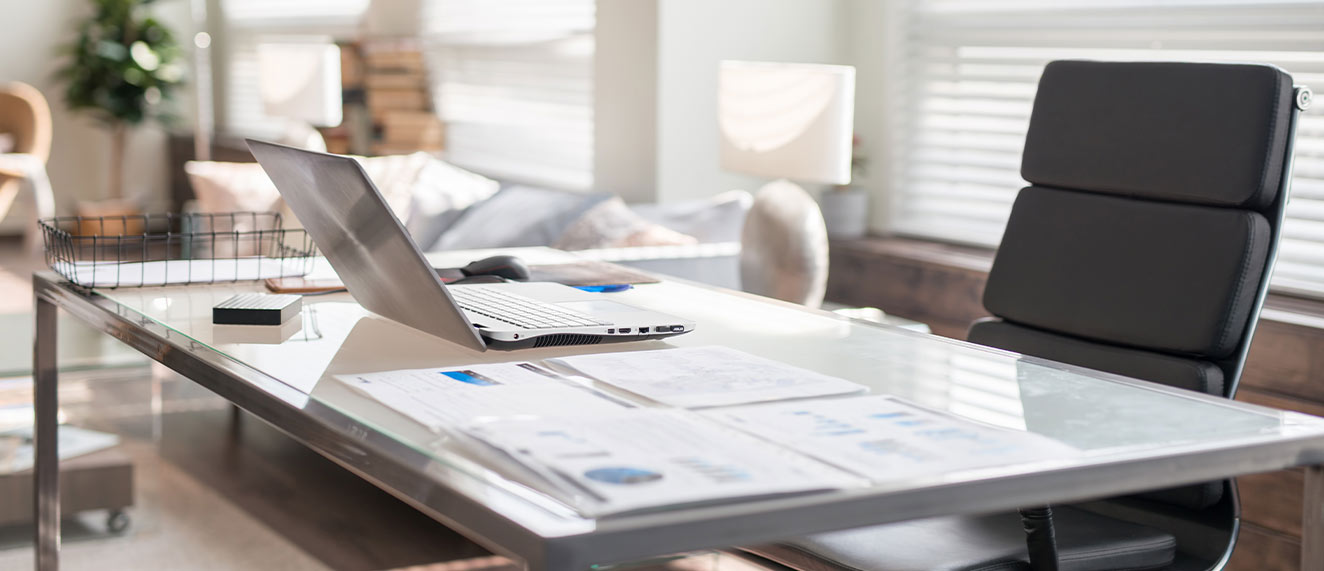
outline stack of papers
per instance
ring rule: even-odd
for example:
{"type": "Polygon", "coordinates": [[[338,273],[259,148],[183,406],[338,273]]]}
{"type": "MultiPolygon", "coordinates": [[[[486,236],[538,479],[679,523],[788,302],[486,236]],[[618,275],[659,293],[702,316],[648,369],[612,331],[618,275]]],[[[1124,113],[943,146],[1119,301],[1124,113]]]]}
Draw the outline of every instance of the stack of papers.
{"type": "Polygon", "coordinates": [[[867,387],[853,382],[756,356],[726,347],[701,347],[601,354],[552,359],[548,361],[656,401],[682,408],[698,408],[865,392],[867,387]]]}
{"type": "Polygon", "coordinates": [[[723,500],[836,489],[876,481],[939,476],[963,470],[1069,457],[1079,452],[1043,436],[985,425],[914,405],[893,397],[860,395],[865,386],[722,347],[702,347],[576,356],[535,363],[502,363],[443,369],[410,370],[339,376],[343,382],[430,428],[466,434],[538,474],[587,516],[723,500]],[[555,372],[551,367],[569,370],[675,408],[644,408],[597,391],[588,379],[555,372]]]}
{"type": "Polygon", "coordinates": [[[483,419],[579,415],[612,415],[628,409],[624,404],[595,391],[564,382],[564,378],[532,363],[504,363],[449,369],[406,370],[338,376],[341,381],[435,431],[460,428],[483,419]]]}
{"type": "Polygon", "coordinates": [[[792,448],[802,453],[876,481],[942,474],[961,470],[1067,457],[1079,453],[1074,448],[1037,434],[994,427],[922,408],[893,397],[867,396],[855,398],[812,400],[728,408],[706,412],[711,418],[792,448]]]}
{"type": "Polygon", "coordinates": [[[144,286],[195,283],[243,281],[280,277],[300,276],[306,274],[310,263],[308,257],[272,258],[268,257],[177,259],[140,262],[84,261],[59,264],[55,269],[72,281],[87,287],[144,286]]]}
{"type": "Polygon", "coordinates": [[[537,421],[501,421],[472,425],[468,433],[501,450],[522,463],[549,472],[553,480],[581,490],[595,501],[594,515],[718,500],[835,489],[853,481],[838,471],[739,433],[713,426],[682,411],[642,410],[613,417],[560,418],[537,421]]]}

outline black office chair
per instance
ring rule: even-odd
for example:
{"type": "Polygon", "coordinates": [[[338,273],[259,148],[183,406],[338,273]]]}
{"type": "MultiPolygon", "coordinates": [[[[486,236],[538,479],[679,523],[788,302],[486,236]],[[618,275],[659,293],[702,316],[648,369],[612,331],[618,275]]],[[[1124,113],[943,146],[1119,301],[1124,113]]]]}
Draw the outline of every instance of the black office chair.
{"type": "MultiPolygon", "coordinates": [[[[1017,198],[984,292],[984,305],[995,317],[975,322],[967,336],[973,342],[1229,398],[1235,391],[1267,287],[1287,196],[1295,113],[1309,104],[1309,90],[1293,88],[1291,77],[1276,67],[1257,65],[1060,61],[1049,64],[1041,77],[1022,158],[1022,176],[1030,183],[1017,198]]],[[[1230,555],[1239,523],[1239,508],[1233,480],[1186,486],[1076,505],[1052,506],[1061,570],[1143,569],[1188,570],[1222,568],[1230,555]]],[[[798,569],[1007,571],[1017,569],[1057,569],[1053,560],[1029,559],[1021,514],[1012,513],[939,518],[808,536],[746,550],[798,569]]],[[[1027,426],[1033,429],[1049,420],[1032,417],[1027,405],[1027,426]]]]}

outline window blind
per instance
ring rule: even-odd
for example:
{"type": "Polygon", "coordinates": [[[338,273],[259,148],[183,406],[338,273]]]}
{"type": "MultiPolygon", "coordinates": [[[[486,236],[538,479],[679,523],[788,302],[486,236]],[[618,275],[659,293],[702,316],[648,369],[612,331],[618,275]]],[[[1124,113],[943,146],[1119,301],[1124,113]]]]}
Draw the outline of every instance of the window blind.
{"type": "Polygon", "coordinates": [[[268,117],[264,112],[261,98],[257,46],[262,42],[292,37],[353,38],[360,21],[371,0],[220,0],[221,24],[224,28],[224,63],[220,73],[224,79],[217,128],[229,134],[266,138],[277,137],[287,124],[286,120],[268,117]]]}
{"type": "MultiPolygon", "coordinates": [[[[889,111],[897,132],[887,158],[891,163],[892,228],[898,233],[989,246],[998,244],[1015,195],[1026,184],[1019,176],[1020,155],[1038,78],[1045,63],[1057,59],[1141,60],[1180,60],[1271,63],[1286,69],[1298,84],[1324,88],[1324,3],[1300,1],[1202,0],[908,0],[897,6],[904,36],[891,80],[899,88],[889,111]]],[[[1295,175],[1273,285],[1277,290],[1324,295],[1324,106],[1316,106],[1299,118],[1295,151],[1295,175]]]]}
{"type": "Polygon", "coordinates": [[[595,12],[594,0],[427,0],[423,7],[423,32],[425,53],[436,111],[446,123],[446,159],[460,166],[503,179],[572,190],[587,190],[593,186],[593,68],[595,12]]]}

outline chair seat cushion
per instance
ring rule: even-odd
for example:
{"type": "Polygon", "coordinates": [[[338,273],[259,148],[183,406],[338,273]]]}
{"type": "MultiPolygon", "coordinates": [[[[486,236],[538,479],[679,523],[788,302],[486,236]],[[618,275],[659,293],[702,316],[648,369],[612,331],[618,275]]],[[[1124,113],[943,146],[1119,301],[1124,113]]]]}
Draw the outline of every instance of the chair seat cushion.
{"type": "MultiPolygon", "coordinates": [[[[988,515],[933,518],[802,537],[774,546],[745,548],[750,552],[798,569],[845,569],[857,571],[1003,571],[1028,569],[1028,558],[1020,516],[1015,512],[988,515]]],[[[1055,506],[1053,510],[1061,571],[1137,570],[1156,569],[1172,564],[1176,554],[1176,542],[1173,536],[1153,528],[1119,520],[1068,506],[1055,506]]]]}
{"type": "Polygon", "coordinates": [[[1137,200],[1129,198],[1031,186],[1020,191],[986,285],[983,304],[992,313],[1007,320],[1044,330],[1113,344],[1219,360],[1232,355],[1242,339],[1265,265],[1271,240],[1269,221],[1260,213],[1243,210],[1137,200]]]}

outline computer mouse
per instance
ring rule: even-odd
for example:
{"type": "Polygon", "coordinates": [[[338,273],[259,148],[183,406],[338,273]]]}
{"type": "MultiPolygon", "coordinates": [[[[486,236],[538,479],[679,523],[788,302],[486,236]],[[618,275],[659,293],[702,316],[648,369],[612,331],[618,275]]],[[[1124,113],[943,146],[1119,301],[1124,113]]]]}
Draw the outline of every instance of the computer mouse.
{"type": "Polygon", "coordinates": [[[517,257],[506,255],[497,255],[472,262],[459,270],[466,276],[493,275],[516,281],[525,281],[529,279],[530,273],[528,267],[517,257]]]}

